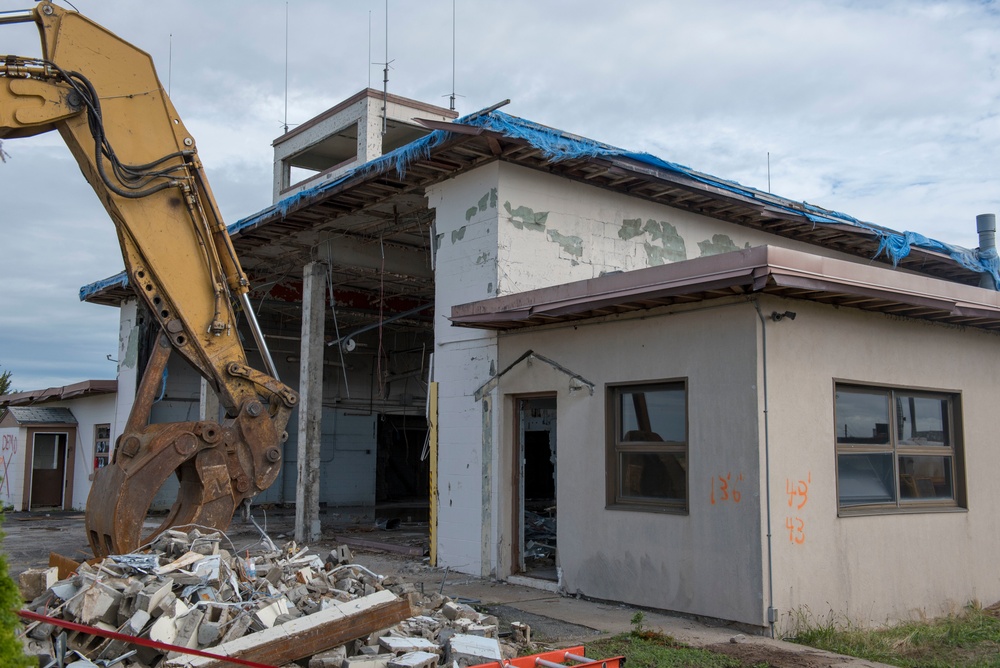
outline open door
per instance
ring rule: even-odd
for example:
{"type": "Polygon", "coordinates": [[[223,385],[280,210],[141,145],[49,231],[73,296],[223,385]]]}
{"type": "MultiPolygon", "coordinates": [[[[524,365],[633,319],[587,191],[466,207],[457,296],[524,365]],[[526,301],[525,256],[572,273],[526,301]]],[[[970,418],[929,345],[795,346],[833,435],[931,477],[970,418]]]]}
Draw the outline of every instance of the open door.
{"type": "Polygon", "coordinates": [[[66,477],[66,454],[68,438],[68,433],[41,433],[35,432],[32,441],[32,469],[30,499],[30,510],[45,507],[63,508],[66,477]]]}
{"type": "Polygon", "coordinates": [[[517,398],[517,427],[515,431],[513,483],[515,492],[513,558],[514,571],[529,577],[558,581],[558,571],[556,519],[557,515],[557,493],[556,484],[557,462],[556,396],[517,398]]]}

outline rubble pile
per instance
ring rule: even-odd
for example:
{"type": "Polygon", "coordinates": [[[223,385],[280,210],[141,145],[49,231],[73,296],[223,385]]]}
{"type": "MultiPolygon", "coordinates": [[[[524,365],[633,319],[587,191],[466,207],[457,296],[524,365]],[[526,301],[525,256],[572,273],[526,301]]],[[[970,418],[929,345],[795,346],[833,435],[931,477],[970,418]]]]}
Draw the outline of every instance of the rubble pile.
{"type": "Polygon", "coordinates": [[[530,641],[530,628],[514,623],[512,642],[500,642],[497,619],[436,592],[424,593],[395,576],[383,577],[355,563],[347,546],[336,547],[324,559],[291,542],[279,549],[267,540],[271,548],[237,554],[222,533],[204,534],[195,529],[187,533],[175,530],[163,532],[145,553],[110,556],[97,563],[79,565],[71,576],[58,580],[57,568],[31,569],[21,574],[19,582],[27,611],[84,625],[92,631],[66,630],[52,623],[34,621],[26,627],[22,640],[29,655],[86,659],[81,665],[116,666],[123,668],[214,668],[228,665],[221,660],[148,646],[159,643],[254,661],[266,665],[317,668],[427,668],[440,665],[460,667],[515,657],[530,641]],[[93,628],[138,638],[136,642],[99,636],[93,628]]]}

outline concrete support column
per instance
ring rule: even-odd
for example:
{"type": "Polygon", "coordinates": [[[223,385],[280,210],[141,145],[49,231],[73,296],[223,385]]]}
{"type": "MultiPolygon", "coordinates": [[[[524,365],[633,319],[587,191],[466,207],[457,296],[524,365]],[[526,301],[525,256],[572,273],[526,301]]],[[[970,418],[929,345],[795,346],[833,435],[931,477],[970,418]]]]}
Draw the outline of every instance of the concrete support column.
{"type": "Polygon", "coordinates": [[[220,410],[220,402],[217,394],[205,378],[201,378],[200,387],[199,412],[199,419],[203,420],[218,421],[220,410]]]}
{"type": "Polygon", "coordinates": [[[295,540],[299,543],[311,542],[320,538],[321,532],[319,513],[320,481],[320,446],[322,419],[325,302],[326,280],[326,264],[319,262],[311,262],[304,267],[301,343],[300,354],[300,400],[298,410],[297,479],[295,529],[295,540]]]}

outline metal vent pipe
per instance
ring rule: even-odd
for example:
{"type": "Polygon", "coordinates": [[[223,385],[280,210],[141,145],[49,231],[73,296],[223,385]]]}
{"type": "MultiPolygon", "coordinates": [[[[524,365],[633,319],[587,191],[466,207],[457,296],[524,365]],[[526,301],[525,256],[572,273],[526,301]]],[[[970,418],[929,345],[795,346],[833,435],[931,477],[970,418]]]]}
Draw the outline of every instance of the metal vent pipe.
{"type": "MultiPolygon", "coordinates": [[[[979,240],[979,249],[980,255],[988,253],[996,255],[996,218],[995,214],[981,214],[976,216],[976,223],[979,240]]],[[[983,273],[980,279],[980,287],[996,290],[1000,289],[997,285],[992,275],[988,273],[983,273]]]]}

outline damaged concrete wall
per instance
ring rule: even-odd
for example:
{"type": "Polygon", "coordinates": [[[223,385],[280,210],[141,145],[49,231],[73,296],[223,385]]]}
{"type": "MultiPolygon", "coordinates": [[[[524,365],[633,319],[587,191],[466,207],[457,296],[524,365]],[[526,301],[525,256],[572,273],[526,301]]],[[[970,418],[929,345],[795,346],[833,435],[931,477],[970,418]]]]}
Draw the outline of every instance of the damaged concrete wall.
{"type": "Polygon", "coordinates": [[[500,268],[496,294],[505,295],[577,280],[594,278],[613,271],[628,271],[768,244],[806,251],[816,254],[861,262],[868,261],[744,227],[571,181],[516,165],[501,163],[499,167],[498,206],[500,221],[496,259],[500,268]]]}
{"type": "MultiPolygon", "coordinates": [[[[500,336],[498,361],[503,369],[530,348],[596,384],[594,394],[542,362],[521,363],[499,381],[499,393],[507,398],[499,439],[505,452],[517,434],[512,433],[514,395],[542,392],[557,392],[558,448],[557,546],[563,586],[566,592],[764,626],[761,502],[755,482],[759,479],[756,314],[750,305],[740,301],[656,317],[656,312],[596,324],[584,324],[500,336]],[[685,379],[688,385],[688,512],[671,514],[607,508],[606,500],[606,384],[685,379]],[[719,479],[726,479],[730,496],[722,498],[719,479]]],[[[515,498],[509,482],[514,462],[501,461],[504,518],[499,522],[500,546],[508,546],[518,538],[508,535],[515,498]]],[[[500,547],[509,570],[509,547],[500,547]]]]}
{"type": "Polygon", "coordinates": [[[795,321],[768,322],[768,349],[774,540],[774,591],[783,629],[798,612],[824,615],[830,610],[856,624],[878,624],[904,619],[931,617],[957,612],[973,599],[987,605],[1000,599],[1000,580],[996,579],[995,556],[1000,547],[1000,518],[995,509],[996,470],[1000,470],[1000,451],[996,446],[996,397],[1000,395],[1000,380],[989,361],[997,357],[1000,339],[993,333],[799,301],[789,302],[762,299],[763,312],[795,310],[795,321]],[[883,387],[920,388],[961,393],[961,415],[954,420],[964,454],[969,510],[951,508],[935,512],[838,517],[834,411],[834,380],[883,387]]]}
{"type": "Polygon", "coordinates": [[[497,184],[499,163],[494,163],[428,189],[428,203],[436,212],[435,378],[439,383],[439,511],[437,556],[440,565],[471,573],[489,575],[494,569],[495,549],[492,542],[494,482],[491,470],[494,461],[492,452],[497,420],[488,420],[492,397],[477,402],[472,395],[497,371],[495,333],[451,327],[448,318],[452,305],[495,296],[499,278],[496,259],[498,215],[497,184]]]}

